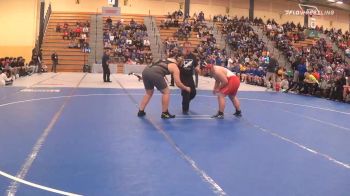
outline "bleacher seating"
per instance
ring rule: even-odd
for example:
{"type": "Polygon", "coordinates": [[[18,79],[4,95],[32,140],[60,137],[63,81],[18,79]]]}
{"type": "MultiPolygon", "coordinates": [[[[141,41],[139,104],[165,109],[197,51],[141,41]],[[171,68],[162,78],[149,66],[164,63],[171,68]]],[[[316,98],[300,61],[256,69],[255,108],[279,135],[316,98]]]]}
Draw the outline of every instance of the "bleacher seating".
{"type": "MultiPolygon", "coordinates": [[[[122,19],[123,19],[124,24],[129,24],[132,19],[138,24],[143,24],[144,22],[144,17],[147,15],[139,14],[123,14],[120,16],[111,16],[112,22],[114,24],[118,21],[122,19]]],[[[124,66],[122,62],[117,62],[117,73],[124,73],[124,66]]],[[[103,16],[103,25],[104,29],[102,30],[106,30],[105,25],[106,27],[106,21],[108,17],[109,16],[105,16],[104,18],[103,16]]],[[[113,56],[111,57],[112,61],[114,61],[113,58],[114,58],[113,56]]]]}
{"type": "Polygon", "coordinates": [[[59,57],[59,64],[57,67],[57,72],[82,72],[83,65],[86,64],[88,57],[88,53],[84,53],[79,49],[72,49],[68,48],[70,40],[63,40],[62,35],[64,34],[61,32],[57,32],[55,31],[57,23],[61,23],[62,27],[65,22],[71,27],[76,25],[76,22],[80,22],[84,23],[88,21],[90,22],[91,16],[96,13],[78,12],[52,12],[45,35],[42,47],[43,53],[43,63],[47,65],[50,71],[52,63],[51,60],[51,55],[55,49],[59,57]],[[85,63],[84,60],[84,55],[86,55],[85,58],[85,63]]]}
{"type": "MultiPolygon", "coordinates": [[[[161,21],[166,19],[167,16],[163,15],[165,16],[157,16],[156,19],[156,24],[158,28],[160,33],[161,41],[163,42],[169,37],[173,37],[174,33],[179,29],[175,27],[164,28],[160,28],[161,21]]],[[[190,38],[188,38],[188,41],[191,42],[192,47],[195,48],[200,44],[201,40],[202,39],[197,38],[197,33],[192,31],[191,32],[190,38]]],[[[182,44],[186,41],[184,40],[179,40],[178,43],[180,44],[182,44]]]]}

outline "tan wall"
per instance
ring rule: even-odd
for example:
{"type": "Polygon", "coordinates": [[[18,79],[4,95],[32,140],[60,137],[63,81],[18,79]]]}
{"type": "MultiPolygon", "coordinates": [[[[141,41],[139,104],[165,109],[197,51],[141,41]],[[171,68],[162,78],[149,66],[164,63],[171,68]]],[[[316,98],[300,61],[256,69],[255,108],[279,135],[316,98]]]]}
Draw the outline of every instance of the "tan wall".
{"type": "Polygon", "coordinates": [[[29,62],[31,59],[32,54],[32,50],[34,46],[4,46],[0,45],[0,57],[17,57],[21,56],[25,58],[26,59],[26,63],[30,63],[29,62]]]}
{"type": "Polygon", "coordinates": [[[230,0],[230,16],[235,16],[242,17],[240,16],[248,17],[249,15],[249,1],[234,0],[230,0]]]}
{"type": "Polygon", "coordinates": [[[181,5],[177,2],[171,2],[164,0],[127,0],[127,4],[125,6],[124,4],[124,0],[119,0],[119,4],[121,8],[121,12],[123,13],[144,14],[148,14],[150,10],[152,16],[153,15],[164,15],[168,13],[168,12],[172,12],[179,9],[181,5]]]}
{"type": "Polygon", "coordinates": [[[243,16],[245,17],[249,17],[249,9],[236,8],[232,8],[231,6],[229,15],[231,16],[235,16],[239,17],[243,16]]]}
{"type": "Polygon", "coordinates": [[[267,19],[273,19],[278,23],[284,23],[288,21],[294,21],[295,24],[299,23],[303,24],[304,18],[305,17],[301,16],[285,15],[285,10],[289,9],[298,10],[299,8],[297,4],[297,3],[289,1],[277,0],[260,0],[256,1],[254,9],[256,18],[257,17],[261,17],[265,22],[267,19]]]}
{"type": "Polygon", "coordinates": [[[37,26],[37,18],[38,0],[33,0],[17,1],[11,0],[13,1],[0,1],[0,7],[2,8],[0,14],[0,22],[2,27],[4,27],[0,32],[0,57],[7,56],[23,56],[29,60],[31,50],[34,46],[35,42],[35,38],[37,26]]]}
{"type": "MultiPolygon", "coordinates": [[[[349,12],[344,11],[340,10],[335,10],[334,15],[330,16],[314,16],[312,17],[316,19],[316,24],[320,26],[322,25],[327,28],[332,28],[341,29],[344,31],[349,30],[350,19],[349,12]]],[[[328,9],[326,8],[320,8],[323,9],[328,9]]]]}
{"type": "MultiPolygon", "coordinates": [[[[121,7],[121,13],[142,14],[148,14],[150,9],[152,15],[163,15],[173,11],[179,9],[179,2],[170,2],[167,0],[119,0],[119,7],[121,7]]],[[[95,11],[101,12],[101,8],[104,6],[110,6],[107,4],[107,0],[80,0],[80,4],[76,4],[74,0],[51,0],[54,11],[65,11],[78,12],[76,11],[83,12],[97,12],[95,11]]]]}
{"type": "Polygon", "coordinates": [[[75,12],[96,12],[97,8],[101,13],[101,7],[104,6],[108,6],[107,4],[107,0],[80,0],[80,4],[75,4],[76,0],[51,0],[52,7],[54,11],[58,11],[75,12]]]}
{"type": "MultiPolygon", "coordinates": [[[[39,5],[40,0],[12,0],[10,1],[0,0],[0,7],[4,9],[0,13],[0,24],[7,29],[0,31],[0,56],[8,55],[13,56],[24,55],[28,60],[31,50],[34,46],[37,32],[38,31],[39,5]]],[[[229,13],[232,16],[249,16],[249,0],[191,0],[192,4],[190,8],[190,13],[192,16],[194,12],[204,11],[207,17],[219,14],[226,14],[226,8],[230,6],[229,13]]],[[[185,0],[118,0],[123,13],[148,14],[150,9],[152,15],[163,15],[179,9],[179,3],[185,0]]],[[[282,23],[289,21],[299,22],[303,25],[303,16],[288,16],[283,14],[285,9],[299,9],[297,3],[285,0],[255,0],[255,16],[262,17],[265,21],[269,18],[274,18],[277,22],[282,23]]],[[[101,11],[101,6],[108,6],[106,0],[80,0],[80,4],[76,4],[74,0],[45,0],[46,11],[50,1],[54,11],[91,12],[101,11]]],[[[326,28],[341,28],[348,31],[350,17],[348,12],[335,10],[335,16],[315,16],[317,25],[322,25],[326,28]]],[[[318,9],[328,9],[320,7],[318,9]]]]}
{"type": "MultiPolygon", "coordinates": [[[[284,23],[288,21],[294,21],[294,23],[300,22],[303,26],[304,20],[304,16],[285,15],[284,10],[288,9],[295,10],[299,10],[300,8],[296,2],[279,0],[256,0],[255,7],[255,16],[261,17],[265,20],[269,18],[273,18],[279,23],[284,23]]],[[[322,25],[326,28],[330,28],[343,29],[343,31],[349,30],[350,19],[349,12],[344,11],[331,8],[321,7],[323,6],[317,6],[319,10],[335,10],[335,14],[332,16],[313,16],[316,20],[316,24],[320,26],[322,25]]]]}
{"type": "MultiPolygon", "coordinates": [[[[226,8],[230,6],[229,13],[232,16],[249,16],[249,0],[191,0],[192,3],[190,7],[190,15],[204,11],[206,16],[207,17],[219,14],[226,14],[226,8]]],[[[296,2],[284,0],[255,0],[255,16],[260,17],[265,21],[270,18],[274,19],[279,23],[284,23],[288,21],[292,21],[303,24],[304,18],[303,16],[284,15],[284,10],[289,9],[298,10],[299,8],[296,2]]],[[[150,11],[152,15],[163,15],[179,9],[179,3],[185,0],[119,0],[119,4],[123,13],[146,14],[150,11]]],[[[54,11],[70,11],[93,12],[97,10],[100,12],[102,6],[108,6],[106,0],[81,0],[80,4],[75,4],[75,0],[44,0],[47,2],[52,2],[54,11]]],[[[349,15],[345,11],[335,10],[335,16],[315,16],[317,25],[322,25],[327,28],[341,28],[345,30],[349,30],[349,15]]],[[[319,9],[328,9],[323,7],[318,6],[319,9]]]]}

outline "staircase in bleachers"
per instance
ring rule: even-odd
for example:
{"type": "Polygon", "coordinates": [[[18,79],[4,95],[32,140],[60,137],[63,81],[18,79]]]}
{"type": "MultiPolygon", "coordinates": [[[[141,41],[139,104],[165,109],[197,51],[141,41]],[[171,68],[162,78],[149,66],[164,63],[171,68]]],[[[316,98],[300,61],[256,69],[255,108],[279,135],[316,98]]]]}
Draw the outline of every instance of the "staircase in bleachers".
{"type": "Polygon", "coordinates": [[[158,26],[157,28],[155,17],[151,17],[148,16],[144,17],[145,27],[146,25],[148,35],[150,35],[149,38],[151,44],[150,49],[151,47],[152,54],[154,61],[158,61],[156,60],[161,59],[165,58],[165,52],[163,48],[163,44],[161,39],[160,38],[160,34],[158,26]]]}
{"type": "MultiPolygon", "coordinates": [[[[161,21],[166,19],[167,16],[156,16],[156,23],[158,27],[160,34],[161,40],[164,42],[167,38],[172,37],[173,37],[174,33],[179,29],[175,27],[165,28],[160,28],[161,21]]],[[[192,46],[192,48],[195,48],[200,44],[201,40],[202,39],[197,38],[197,33],[192,31],[191,32],[190,38],[188,38],[188,41],[191,42],[192,46]]],[[[179,44],[183,44],[186,40],[179,40],[178,42],[179,44]]]]}
{"type": "Polygon", "coordinates": [[[328,46],[333,49],[336,53],[340,54],[345,61],[350,64],[350,58],[345,55],[345,52],[340,49],[334,41],[332,41],[330,37],[325,34],[321,33],[320,34],[320,38],[326,39],[324,40],[326,41],[328,46]]]}
{"type": "Polygon", "coordinates": [[[63,40],[63,32],[56,32],[55,29],[58,22],[62,27],[64,23],[68,23],[70,27],[76,27],[76,22],[86,22],[91,20],[91,15],[95,14],[93,13],[65,12],[64,12],[53,12],[51,15],[48,26],[45,33],[42,47],[43,53],[43,63],[47,65],[50,72],[52,66],[51,58],[51,54],[56,51],[59,57],[59,63],[57,67],[57,72],[82,72],[83,65],[86,64],[88,57],[89,53],[84,53],[79,49],[72,49],[68,48],[70,40],[63,40]],[[84,55],[86,55],[85,58],[85,63],[84,60],[84,55]]]}
{"type": "Polygon", "coordinates": [[[206,23],[209,28],[211,27],[215,30],[213,30],[213,34],[220,48],[225,48],[226,51],[228,55],[231,55],[232,52],[229,46],[226,42],[226,36],[221,34],[221,27],[223,26],[215,25],[217,24],[211,21],[207,21],[206,23]]]}

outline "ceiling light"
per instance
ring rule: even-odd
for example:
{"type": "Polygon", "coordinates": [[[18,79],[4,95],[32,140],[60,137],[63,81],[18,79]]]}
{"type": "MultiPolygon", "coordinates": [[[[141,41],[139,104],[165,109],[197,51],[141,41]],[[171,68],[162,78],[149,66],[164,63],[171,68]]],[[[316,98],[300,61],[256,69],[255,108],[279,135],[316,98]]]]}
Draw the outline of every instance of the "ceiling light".
{"type": "Polygon", "coordinates": [[[337,1],[335,0],[327,0],[328,2],[332,2],[333,3],[337,1]]]}
{"type": "Polygon", "coordinates": [[[335,3],[339,4],[343,4],[343,1],[338,1],[335,3]]]}

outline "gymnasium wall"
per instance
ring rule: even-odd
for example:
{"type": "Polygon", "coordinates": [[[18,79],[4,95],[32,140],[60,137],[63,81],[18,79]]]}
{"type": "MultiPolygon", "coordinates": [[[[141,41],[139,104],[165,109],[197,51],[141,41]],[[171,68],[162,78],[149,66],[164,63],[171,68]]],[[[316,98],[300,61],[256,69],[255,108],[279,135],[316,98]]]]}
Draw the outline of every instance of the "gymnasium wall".
{"type": "MultiPolygon", "coordinates": [[[[304,20],[304,16],[286,15],[284,14],[284,10],[298,10],[300,9],[297,3],[291,1],[269,0],[256,0],[255,5],[255,16],[260,17],[264,19],[264,21],[269,18],[273,18],[279,23],[284,23],[288,21],[293,21],[296,23],[300,22],[303,26],[304,20]]],[[[311,16],[316,19],[316,25],[322,25],[326,28],[330,28],[343,29],[343,31],[349,30],[350,16],[348,12],[342,10],[324,7],[322,6],[317,6],[319,10],[334,10],[334,15],[326,16],[311,16]]]]}
{"type": "MultiPolygon", "coordinates": [[[[0,1],[0,7],[4,9],[0,13],[0,21],[5,30],[0,30],[0,56],[14,56],[23,55],[28,61],[31,55],[31,50],[34,46],[36,37],[39,27],[38,21],[39,17],[39,8],[40,0],[18,0],[4,1],[0,1]]],[[[249,0],[191,0],[190,15],[204,11],[207,18],[217,14],[224,14],[228,13],[232,16],[243,16],[247,17],[249,14],[249,0]]],[[[119,0],[119,4],[121,8],[122,13],[145,14],[151,13],[153,15],[163,15],[169,12],[180,9],[180,5],[184,7],[184,0],[119,0]]],[[[284,10],[289,9],[298,10],[299,8],[296,2],[285,0],[255,0],[255,16],[263,18],[265,21],[269,18],[273,18],[279,23],[283,23],[289,21],[299,22],[303,24],[304,16],[297,16],[285,15],[284,10]]],[[[79,0],[80,4],[76,4],[76,0],[45,0],[45,11],[51,1],[53,11],[80,12],[101,12],[101,6],[107,6],[107,0],[79,0]]],[[[313,16],[316,20],[316,25],[322,25],[326,28],[341,28],[344,30],[349,30],[349,26],[350,16],[348,12],[334,9],[336,13],[332,16],[313,16]]],[[[330,8],[318,7],[320,9],[325,10],[330,8]]]]}
{"type": "Polygon", "coordinates": [[[237,0],[230,0],[230,13],[228,13],[232,16],[241,16],[248,17],[249,15],[249,0],[245,1],[237,0]]]}
{"type": "MultiPolygon", "coordinates": [[[[121,8],[122,13],[141,14],[148,14],[150,10],[152,15],[157,15],[166,14],[167,12],[171,12],[179,8],[179,4],[178,0],[123,0],[119,0],[119,5],[121,8]]],[[[55,11],[82,12],[97,12],[95,11],[101,12],[101,8],[104,6],[108,6],[107,0],[80,0],[80,4],[76,4],[76,0],[50,0],[54,10],[55,11]]]]}
{"type": "MultiPolygon", "coordinates": [[[[316,19],[316,24],[319,25],[323,25],[324,27],[331,28],[342,29],[344,33],[347,30],[349,30],[350,18],[350,13],[342,10],[335,10],[335,11],[334,15],[328,16],[314,16],[312,17],[316,19]]],[[[319,5],[319,9],[326,10],[330,8],[320,7],[319,5]]]]}
{"type": "Polygon", "coordinates": [[[107,0],[79,0],[80,3],[78,4],[77,5],[76,0],[46,0],[44,1],[50,2],[54,11],[76,12],[96,12],[98,8],[99,13],[100,11],[101,13],[101,7],[104,6],[108,6],[107,4],[107,0]]]}
{"type": "Polygon", "coordinates": [[[149,14],[149,11],[151,15],[164,15],[168,13],[168,12],[172,13],[174,11],[179,9],[180,8],[180,4],[178,0],[127,0],[119,0],[119,4],[121,8],[122,13],[143,14],[149,14]]]}
{"type": "Polygon", "coordinates": [[[271,0],[259,0],[255,2],[255,15],[256,17],[260,17],[265,21],[268,19],[273,19],[278,23],[284,23],[288,21],[294,21],[296,24],[300,22],[303,26],[304,17],[302,16],[285,15],[284,9],[285,10],[290,9],[295,10],[299,10],[297,3],[289,1],[271,0]]]}
{"type": "Polygon", "coordinates": [[[0,14],[0,22],[1,26],[0,35],[0,57],[11,56],[17,57],[18,56],[24,56],[28,61],[31,57],[31,51],[35,44],[35,37],[37,29],[38,8],[38,0],[28,0],[16,1],[12,0],[10,1],[0,1],[0,7],[2,8],[0,14]]]}

